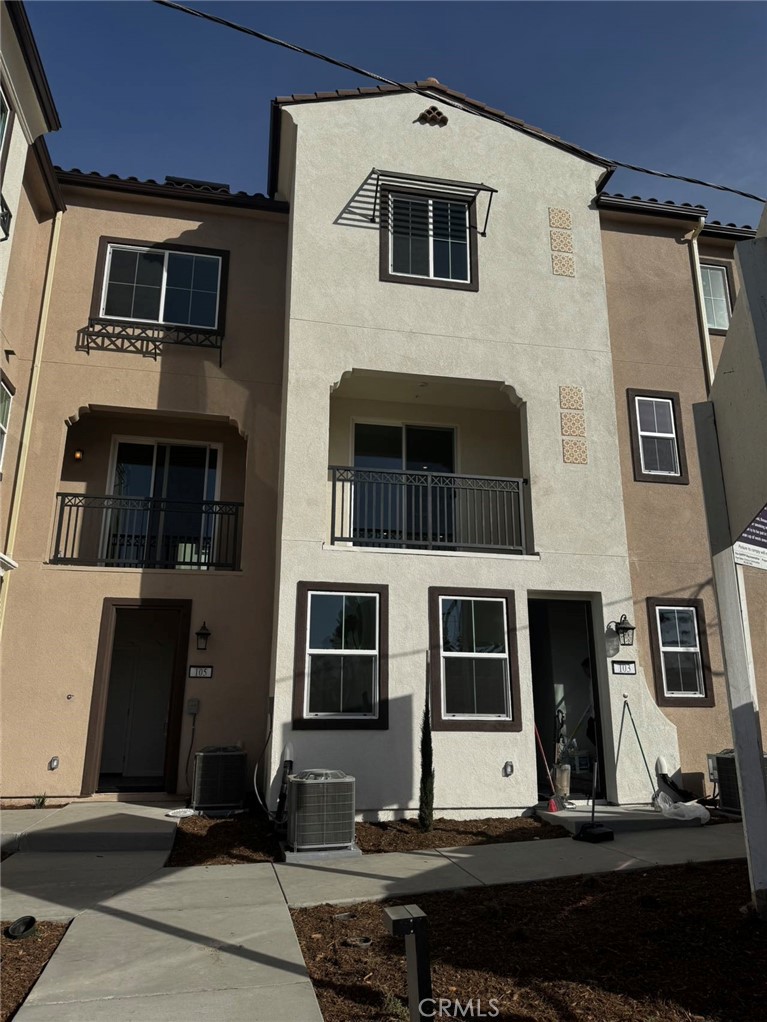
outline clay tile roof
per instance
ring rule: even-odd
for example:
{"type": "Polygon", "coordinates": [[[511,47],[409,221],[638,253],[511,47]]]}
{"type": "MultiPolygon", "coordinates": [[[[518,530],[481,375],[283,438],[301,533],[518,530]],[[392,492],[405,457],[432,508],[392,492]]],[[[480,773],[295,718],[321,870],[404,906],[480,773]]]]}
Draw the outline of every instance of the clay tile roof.
{"type": "Polygon", "coordinates": [[[73,186],[93,186],[120,191],[128,191],[140,194],[160,196],[171,198],[193,198],[206,201],[217,201],[242,207],[267,208],[277,211],[287,211],[287,204],[269,199],[261,193],[250,194],[241,190],[233,194],[228,184],[179,177],[167,176],[163,183],[151,179],[141,180],[135,176],[122,177],[116,174],[102,174],[96,171],[85,173],[78,168],[67,170],[55,165],[54,170],[61,184],[73,186]]]}

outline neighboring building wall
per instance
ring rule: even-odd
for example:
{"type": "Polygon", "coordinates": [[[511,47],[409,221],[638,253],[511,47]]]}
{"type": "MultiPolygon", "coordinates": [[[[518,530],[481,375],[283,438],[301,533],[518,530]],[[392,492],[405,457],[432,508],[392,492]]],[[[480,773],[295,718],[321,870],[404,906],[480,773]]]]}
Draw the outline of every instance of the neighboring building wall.
{"type": "MultiPolygon", "coordinates": [[[[687,708],[663,707],[664,714],[677,726],[683,774],[686,786],[699,792],[708,788],[706,754],[731,745],[727,700],[692,410],[693,404],[707,398],[704,359],[696,310],[689,239],[693,224],[604,213],[602,236],[615,384],[615,396],[626,521],[638,642],[644,661],[650,664],[647,598],[703,599],[716,706],[687,708]],[[634,480],[627,389],[679,393],[689,485],[634,480]]],[[[647,679],[653,699],[656,684],[651,667],[647,679]]]]}
{"type": "Polygon", "coordinates": [[[4,303],[0,317],[0,367],[7,385],[14,390],[0,480],[0,551],[7,550],[10,506],[17,478],[16,469],[28,395],[48,257],[52,235],[54,210],[46,191],[36,151],[31,148],[28,152],[24,186],[18,200],[14,226],[16,240],[13,259],[8,272],[7,290],[10,300],[4,303]]]}
{"type": "Polygon", "coordinates": [[[278,593],[274,667],[275,721],[270,773],[274,801],[284,747],[290,742],[295,769],[318,766],[338,767],[357,776],[357,809],[374,812],[413,809],[417,802],[419,730],[424,701],[428,640],[427,595],[430,586],[515,590],[522,722],[521,733],[435,732],[436,806],[473,815],[518,810],[537,801],[536,762],[527,617],[527,594],[572,594],[593,601],[609,797],[619,801],[649,800],[651,793],[637,744],[624,733],[616,771],[624,692],[629,696],[648,757],[665,754],[673,771],[678,766],[675,729],[655,706],[644,678],[650,661],[642,654],[637,677],[613,679],[605,650],[605,625],[631,610],[631,579],[625,531],[598,213],[591,207],[599,168],[522,134],[450,108],[448,127],[436,129],[415,122],[431,98],[407,95],[289,106],[284,112],[279,196],[290,200],[292,212],[278,593]],[[353,369],[413,375],[471,381],[496,381],[516,391],[525,415],[536,554],[527,557],[385,552],[327,546],[328,431],[335,386],[353,369]],[[297,587],[300,580],[389,585],[389,731],[310,731],[291,728],[297,587]],[[379,281],[379,230],[343,224],[338,218],[373,167],[451,180],[480,179],[497,189],[486,238],[479,238],[479,292],[472,293],[379,281]],[[563,464],[558,387],[572,384],[584,389],[589,464],[563,464]],[[572,212],[576,276],[552,274],[549,206],[572,212]],[[505,760],[515,763],[511,780],[501,776],[505,760]]]}
{"type": "MultiPolygon", "coordinates": [[[[6,731],[3,746],[3,794],[76,796],[81,790],[102,606],[105,597],[193,599],[189,659],[216,667],[212,681],[188,680],[185,695],[202,700],[193,748],[241,741],[253,760],[264,740],[271,639],[287,221],[283,215],[186,203],[173,196],[154,198],[124,196],[90,188],[68,189],[63,220],[25,485],[21,496],[20,523],[13,555],[20,565],[10,578],[3,636],[3,718],[14,726],[6,731]],[[230,497],[245,499],[241,572],[68,567],[49,564],[58,489],[107,491],[106,452],[112,433],[130,432],[224,442],[224,488],[230,497]],[[78,349],[78,334],[88,324],[100,236],[228,250],[230,254],[223,368],[215,351],[166,345],[157,359],[132,353],[78,349]],[[194,632],[205,619],[212,633],[208,653],[196,653],[194,632]],[[79,467],[69,461],[75,429],[86,454],[79,467]],[[60,756],[60,768],[53,774],[45,768],[51,756],[60,756]]],[[[21,264],[9,279],[8,304],[23,318],[26,293],[21,264]]],[[[179,763],[179,790],[188,790],[185,768],[192,719],[184,714],[179,763]]]]}

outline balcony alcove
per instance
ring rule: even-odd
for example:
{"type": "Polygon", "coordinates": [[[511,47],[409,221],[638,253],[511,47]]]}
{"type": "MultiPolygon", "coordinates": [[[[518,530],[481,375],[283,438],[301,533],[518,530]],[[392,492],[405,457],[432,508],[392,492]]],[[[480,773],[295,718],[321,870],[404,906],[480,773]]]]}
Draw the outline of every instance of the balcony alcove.
{"type": "Polygon", "coordinates": [[[511,385],[503,381],[473,380],[353,369],[343,375],[330,396],[329,463],[330,543],[336,545],[521,555],[533,551],[531,500],[529,491],[525,404],[511,385]]]}

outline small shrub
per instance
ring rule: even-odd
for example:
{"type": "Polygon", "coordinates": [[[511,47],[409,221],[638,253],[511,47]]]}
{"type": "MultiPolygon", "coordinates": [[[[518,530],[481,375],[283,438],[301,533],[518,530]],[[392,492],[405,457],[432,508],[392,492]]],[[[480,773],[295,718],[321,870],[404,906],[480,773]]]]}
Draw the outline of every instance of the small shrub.
{"type": "Polygon", "coordinates": [[[35,808],[44,808],[46,804],[47,798],[46,792],[33,797],[33,803],[35,808]]]}
{"type": "Polygon", "coordinates": [[[419,798],[418,824],[421,832],[429,832],[433,829],[434,813],[434,783],[433,754],[429,699],[427,695],[425,702],[421,733],[421,776],[419,798]]]}

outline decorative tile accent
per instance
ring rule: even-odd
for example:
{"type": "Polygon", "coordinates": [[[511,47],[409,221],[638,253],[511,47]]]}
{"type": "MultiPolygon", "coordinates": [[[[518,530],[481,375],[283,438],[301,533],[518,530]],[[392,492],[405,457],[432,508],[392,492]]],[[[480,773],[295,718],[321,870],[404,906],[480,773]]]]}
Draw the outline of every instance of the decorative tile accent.
{"type": "Polygon", "coordinates": [[[581,437],[586,437],[585,416],[583,412],[575,411],[565,411],[560,413],[561,417],[561,432],[562,436],[581,437]]]}
{"type": "Polygon", "coordinates": [[[573,253],[573,246],[572,233],[558,230],[550,230],[550,243],[552,252],[573,253]]]}
{"type": "Polygon", "coordinates": [[[552,256],[552,270],[555,275],[561,275],[575,277],[575,261],[573,255],[554,253],[552,256]]]}
{"type": "Polygon", "coordinates": [[[431,106],[421,113],[417,119],[418,123],[423,124],[428,124],[434,126],[445,126],[448,122],[448,117],[435,106],[431,106]]]}
{"type": "Polygon", "coordinates": [[[572,230],[572,216],[569,210],[558,208],[553,208],[549,207],[549,227],[567,230],[572,230]]]}
{"type": "Polygon", "coordinates": [[[581,387],[569,385],[560,385],[559,390],[560,408],[568,410],[584,410],[584,399],[583,390],[581,387]]]}
{"type": "Polygon", "coordinates": [[[588,464],[588,449],[586,440],[582,439],[563,439],[563,460],[565,464],[588,464]]]}

